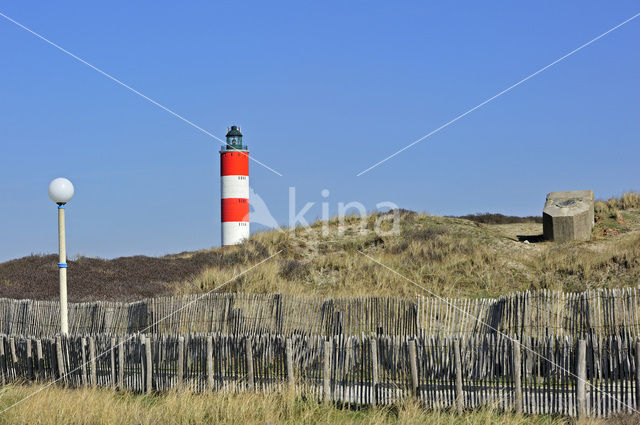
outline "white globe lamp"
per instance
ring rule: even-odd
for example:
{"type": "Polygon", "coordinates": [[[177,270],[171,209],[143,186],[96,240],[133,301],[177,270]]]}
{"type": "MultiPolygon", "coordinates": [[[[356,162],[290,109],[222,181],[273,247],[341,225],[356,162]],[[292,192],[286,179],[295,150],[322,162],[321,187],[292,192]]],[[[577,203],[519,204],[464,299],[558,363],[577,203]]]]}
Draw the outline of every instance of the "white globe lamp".
{"type": "Polygon", "coordinates": [[[68,179],[60,177],[53,180],[49,185],[48,193],[50,198],[54,202],[59,205],[63,205],[70,201],[74,194],[74,187],[72,183],[68,179]]]}

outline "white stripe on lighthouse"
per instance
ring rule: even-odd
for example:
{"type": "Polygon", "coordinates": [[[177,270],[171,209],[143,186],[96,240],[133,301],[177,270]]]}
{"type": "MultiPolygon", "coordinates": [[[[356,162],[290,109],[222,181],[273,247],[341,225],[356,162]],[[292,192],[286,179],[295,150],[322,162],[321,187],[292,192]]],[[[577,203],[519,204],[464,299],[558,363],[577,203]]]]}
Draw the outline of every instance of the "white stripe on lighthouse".
{"type": "Polygon", "coordinates": [[[229,175],[231,176],[221,176],[221,199],[232,198],[249,198],[249,177],[247,176],[229,175]]]}
{"type": "Polygon", "coordinates": [[[249,238],[250,234],[250,229],[249,222],[222,222],[222,246],[235,245],[240,243],[244,240],[249,238]]]}

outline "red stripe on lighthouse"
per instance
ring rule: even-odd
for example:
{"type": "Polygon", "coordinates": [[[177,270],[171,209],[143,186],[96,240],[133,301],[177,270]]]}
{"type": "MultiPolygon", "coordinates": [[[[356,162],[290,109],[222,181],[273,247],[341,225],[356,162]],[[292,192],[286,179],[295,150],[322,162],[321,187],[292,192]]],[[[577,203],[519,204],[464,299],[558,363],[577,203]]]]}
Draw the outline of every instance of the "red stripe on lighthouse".
{"type": "Polygon", "coordinates": [[[240,175],[249,176],[249,157],[248,152],[233,151],[231,152],[225,152],[221,153],[221,176],[236,175],[240,175]]]}
{"type": "Polygon", "coordinates": [[[221,200],[221,210],[222,222],[249,222],[249,200],[245,198],[226,198],[221,200]]]}

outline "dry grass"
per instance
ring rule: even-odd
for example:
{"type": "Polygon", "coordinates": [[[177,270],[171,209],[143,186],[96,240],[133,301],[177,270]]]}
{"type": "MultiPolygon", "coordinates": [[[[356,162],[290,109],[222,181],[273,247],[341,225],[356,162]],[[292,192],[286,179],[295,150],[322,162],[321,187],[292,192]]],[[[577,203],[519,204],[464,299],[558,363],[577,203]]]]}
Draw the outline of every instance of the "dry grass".
{"type": "MultiPolygon", "coordinates": [[[[383,294],[412,296],[419,290],[405,280],[370,261],[357,251],[364,252],[442,296],[495,296],[516,290],[545,289],[573,291],[604,287],[636,286],[640,279],[640,214],[632,210],[629,214],[630,232],[615,238],[603,238],[596,227],[593,242],[557,245],[552,243],[524,244],[500,232],[500,226],[480,224],[461,219],[429,216],[422,214],[404,214],[399,235],[379,236],[372,232],[360,234],[358,222],[353,217],[340,237],[337,232],[337,221],[330,221],[328,234],[322,234],[323,223],[316,223],[309,229],[297,229],[294,236],[288,232],[270,232],[256,235],[242,246],[230,250],[250,253],[258,247],[269,246],[269,253],[284,250],[277,258],[231,283],[224,290],[241,292],[266,293],[278,292],[299,294],[337,296],[383,294]]],[[[187,293],[210,289],[232,276],[229,268],[215,267],[209,269],[194,280],[178,282],[175,286],[178,292],[187,293]]]]}
{"type": "MultiPolygon", "coordinates": [[[[241,271],[281,250],[276,257],[223,287],[222,291],[257,293],[284,293],[329,296],[385,294],[412,296],[419,290],[402,278],[387,271],[357,252],[362,251],[442,296],[496,296],[518,290],[545,289],[572,291],[606,287],[637,286],[640,281],[640,209],[640,195],[630,192],[617,199],[597,203],[599,218],[591,242],[559,245],[547,242],[527,244],[520,242],[507,228],[543,231],[538,223],[486,224],[459,218],[431,216],[404,210],[399,212],[400,226],[398,234],[380,236],[373,232],[375,223],[384,216],[374,215],[367,218],[362,233],[359,217],[348,217],[342,225],[337,219],[315,223],[308,228],[287,229],[256,234],[241,246],[184,253],[158,258],[138,256],[108,260],[81,258],[69,263],[69,294],[72,301],[97,299],[126,300],[175,293],[194,293],[206,291],[225,283],[241,271]],[[605,236],[606,229],[614,229],[620,236],[605,236]]],[[[20,298],[53,299],[57,297],[56,258],[32,256],[0,264],[0,296],[20,298]]]]}
{"type": "Polygon", "coordinates": [[[624,194],[619,198],[611,198],[605,201],[601,200],[597,200],[595,203],[595,214],[606,215],[623,210],[640,209],[640,193],[631,191],[624,194]]]}
{"type": "MultiPolygon", "coordinates": [[[[148,396],[114,392],[102,389],[65,389],[49,387],[0,415],[0,423],[16,424],[178,424],[220,423],[229,424],[297,424],[302,423],[385,424],[478,425],[557,425],[575,423],[571,420],[541,415],[532,417],[503,414],[487,409],[458,415],[445,411],[427,411],[414,404],[408,403],[385,408],[353,410],[339,408],[276,394],[266,395],[245,394],[229,395],[214,393],[195,395],[185,391],[148,396]]],[[[0,406],[2,410],[33,392],[37,387],[9,385],[0,389],[0,406]]],[[[588,420],[578,421],[580,425],[637,423],[637,418],[628,417],[606,421],[588,420]]]]}

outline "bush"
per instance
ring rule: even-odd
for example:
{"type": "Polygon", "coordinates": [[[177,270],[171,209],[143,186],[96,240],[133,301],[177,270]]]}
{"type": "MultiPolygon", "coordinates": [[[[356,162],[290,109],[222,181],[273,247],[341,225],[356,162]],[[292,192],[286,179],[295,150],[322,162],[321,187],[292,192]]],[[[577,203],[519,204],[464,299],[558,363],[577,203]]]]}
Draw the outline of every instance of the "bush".
{"type": "Polygon", "coordinates": [[[310,269],[309,264],[298,260],[293,259],[291,260],[285,260],[281,261],[280,268],[279,276],[285,279],[292,281],[298,281],[305,280],[310,273],[310,269]]]}
{"type": "Polygon", "coordinates": [[[456,217],[459,218],[466,219],[474,222],[486,224],[501,224],[524,223],[542,223],[542,216],[528,216],[524,217],[514,216],[506,216],[502,214],[496,213],[478,213],[474,214],[456,217]]]}

